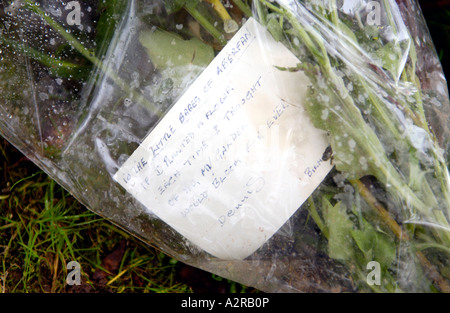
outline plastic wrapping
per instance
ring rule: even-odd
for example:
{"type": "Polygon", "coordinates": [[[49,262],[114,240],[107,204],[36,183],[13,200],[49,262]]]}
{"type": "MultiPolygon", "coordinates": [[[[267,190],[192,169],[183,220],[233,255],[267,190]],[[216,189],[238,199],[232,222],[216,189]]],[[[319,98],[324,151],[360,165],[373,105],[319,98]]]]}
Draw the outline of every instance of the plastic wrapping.
{"type": "Polygon", "coordinates": [[[450,211],[450,183],[448,169],[450,105],[446,81],[417,1],[402,0],[218,1],[26,1],[3,1],[0,7],[0,133],[91,210],[180,261],[267,292],[399,292],[449,291],[450,211]],[[202,97],[216,83],[214,93],[204,101],[202,97]]]}

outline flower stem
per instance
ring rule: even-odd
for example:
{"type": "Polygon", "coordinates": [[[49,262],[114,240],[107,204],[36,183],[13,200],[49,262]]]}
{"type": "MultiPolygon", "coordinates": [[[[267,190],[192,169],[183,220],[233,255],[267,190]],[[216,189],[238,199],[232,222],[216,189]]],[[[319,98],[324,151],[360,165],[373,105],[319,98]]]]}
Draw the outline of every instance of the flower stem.
{"type": "Polygon", "coordinates": [[[185,8],[188,13],[207,31],[223,46],[226,45],[227,42],[222,33],[213,25],[199,12],[197,8],[192,6],[186,5],[185,8]]]}
{"type": "Polygon", "coordinates": [[[233,20],[224,6],[220,0],[203,0],[210,3],[211,3],[214,9],[222,20],[224,24],[224,29],[226,33],[233,33],[237,31],[239,27],[237,23],[233,20]]]}
{"type": "Polygon", "coordinates": [[[29,0],[23,0],[26,7],[31,11],[37,14],[45,21],[56,31],[75,49],[84,57],[88,60],[114,81],[114,83],[140,103],[152,111],[156,116],[162,116],[163,112],[153,104],[143,97],[140,93],[133,89],[125,82],[104,63],[96,57],[94,53],[90,51],[84,46],[71,34],[58,23],[54,20],[33,2],[29,0]]]}
{"type": "Polygon", "coordinates": [[[329,233],[327,228],[325,224],[322,220],[316,208],[316,206],[312,197],[309,197],[308,200],[308,205],[309,213],[312,218],[316,224],[319,228],[321,232],[327,240],[329,237],[329,233]]]}
{"type": "Polygon", "coordinates": [[[253,13],[249,6],[241,0],[232,0],[235,5],[243,12],[245,16],[250,17],[254,14],[253,13]]]}
{"type": "Polygon", "coordinates": [[[38,61],[49,68],[52,73],[58,76],[63,77],[85,77],[87,68],[83,66],[76,64],[63,60],[58,59],[49,56],[39,51],[16,41],[8,39],[4,36],[0,36],[0,43],[7,45],[13,46],[15,50],[20,52],[29,57],[38,61]]]}
{"type": "MultiPolygon", "coordinates": [[[[410,237],[408,235],[396,221],[392,217],[389,213],[378,201],[363,183],[359,180],[352,180],[351,182],[366,201],[377,213],[378,215],[385,223],[397,238],[398,240],[403,241],[410,241],[410,237]]],[[[423,267],[428,277],[433,280],[436,285],[440,288],[442,292],[449,293],[450,291],[450,286],[446,280],[442,277],[435,267],[430,262],[422,252],[416,251],[416,256],[423,267]]]]}

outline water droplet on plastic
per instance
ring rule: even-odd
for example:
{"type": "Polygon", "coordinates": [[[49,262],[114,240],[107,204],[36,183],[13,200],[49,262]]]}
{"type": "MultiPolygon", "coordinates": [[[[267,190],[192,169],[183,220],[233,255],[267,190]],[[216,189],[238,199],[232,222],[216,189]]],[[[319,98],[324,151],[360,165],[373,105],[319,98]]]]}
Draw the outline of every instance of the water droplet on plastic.
{"type": "Polygon", "coordinates": [[[42,92],[40,93],[39,94],[39,98],[43,101],[48,100],[49,98],[47,93],[42,92]]]}
{"type": "Polygon", "coordinates": [[[353,151],[356,146],[356,142],[352,139],[350,139],[348,143],[351,150],[353,151]]]}
{"type": "Polygon", "coordinates": [[[161,93],[164,94],[168,94],[173,88],[173,83],[172,79],[168,78],[169,79],[164,80],[161,85],[161,93]]]}
{"type": "Polygon", "coordinates": [[[124,101],[124,105],[125,107],[129,107],[132,103],[132,100],[129,98],[125,98],[124,101]]]}

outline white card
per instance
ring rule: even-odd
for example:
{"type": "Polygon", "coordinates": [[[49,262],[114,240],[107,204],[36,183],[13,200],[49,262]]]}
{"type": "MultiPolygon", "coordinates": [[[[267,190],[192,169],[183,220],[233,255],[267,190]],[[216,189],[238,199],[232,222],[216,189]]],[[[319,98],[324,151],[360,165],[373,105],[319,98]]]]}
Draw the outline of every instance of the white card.
{"type": "Polygon", "coordinates": [[[319,185],[332,168],[329,162],[322,161],[322,156],[328,145],[326,133],[313,127],[303,108],[309,79],[301,72],[282,71],[275,67],[294,67],[300,62],[286,47],[273,39],[266,29],[253,19],[249,19],[146,138],[115,175],[114,179],[153,213],[184,236],[192,243],[216,257],[224,259],[243,259],[255,252],[283,225],[319,185]]]}

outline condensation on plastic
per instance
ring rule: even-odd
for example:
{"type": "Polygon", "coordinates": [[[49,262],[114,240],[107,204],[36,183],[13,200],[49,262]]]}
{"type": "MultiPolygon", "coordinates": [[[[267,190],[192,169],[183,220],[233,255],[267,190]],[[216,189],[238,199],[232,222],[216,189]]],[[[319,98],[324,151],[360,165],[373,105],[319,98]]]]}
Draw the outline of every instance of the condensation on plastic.
{"type": "MultiPolygon", "coordinates": [[[[0,6],[1,35],[0,50],[0,133],[90,209],[149,244],[183,262],[267,292],[323,292],[358,291],[357,284],[342,263],[332,259],[322,250],[324,240],[317,229],[308,223],[307,203],[259,250],[244,260],[219,260],[192,245],[169,226],[153,215],[115,182],[112,176],[140,144],[161,118],[146,103],[165,113],[201,72],[202,68],[197,68],[174,80],[170,77],[179,73],[160,73],[153,65],[144,47],[140,45],[139,34],[144,30],[154,30],[158,22],[183,35],[187,27],[197,27],[190,17],[182,16],[180,21],[166,14],[163,1],[125,1],[107,25],[114,28],[112,37],[102,42],[96,41],[95,30],[100,24],[100,14],[97,1],[82,1],[83,13],[80,25],[68,25],[65,17],[68,11],[59,1],[36,1],[46,14],[82,43],[90,51],[104,54],[99,63],[84,75],[54,73],[35,55],[59,56],[68,59],[73,56],[73,62],[82,68],[90,66],[86,60],[81,60],[64,38],[39,15],[10,1],[0,6]],[[132,97],[137,91],[145,98],[142,105],[132,97]]],[[[352,46],[343,28],[338,29],[323,18],[322,10],[336,2],[340,17],[349,21],[344,29],[354,31],[362,19],[367,19],[369,1],[292,1],[282,0],[272,2],[286,6],[303,27],[312,29],[324,42],[328,53],[347,66],[343,71],[353,71],[359,73],[377,94],[389,89],[408,95],[414,94],[414,86],[401,81],[401,76],[411,48],[415,47],[417,58],[416,72],[420,80],[423,100],[429,123],[437,136],[447,161],[449,144],[448,126],[450,117],[447,84],[417,1],[379,1],[382,19],[391,18],[395,25],[378,32],[380,41],[390,45],[402,56],[389,71],[380,69],[380,56],[364,46],[352,46]],[[385,5],[390,7],[391,16],[386,16],[385,5]]],[[[417,266],[410,257],[412,249],[406,242],[398,247],[396,279],[402,290],[413,291],[428,290],[428,282],[417,281],[417,266]]],[[[343,183],[342,175],[334,170],[312,197],[318,200],[322,188],[333,183],[343,183]]],[[[420,132],[412,127],[409,134],[417,149],[426,152],[420,132]]],[[[344,201],[354,201],[351,185],[344,185],[336,197],[344,201]]],[[[413,216],[397,207],[396,218],[402,221],[412,220],[413,216]]],[[[403,113],[393,107],[391,113],[403,118],[403,113]]],[[[251,7],[257,19],[257,6],[251,7]]],[[[287,43],[294,47],[298,42],[287,43]]]]}

